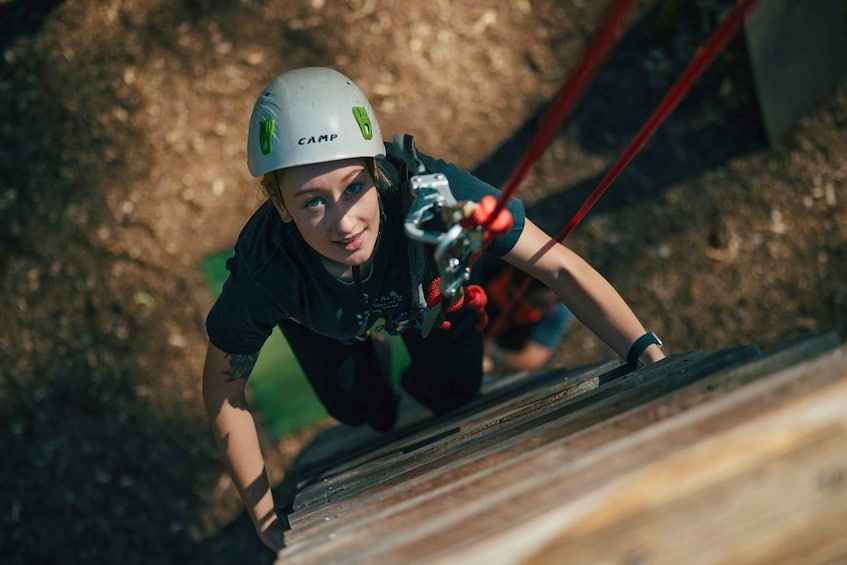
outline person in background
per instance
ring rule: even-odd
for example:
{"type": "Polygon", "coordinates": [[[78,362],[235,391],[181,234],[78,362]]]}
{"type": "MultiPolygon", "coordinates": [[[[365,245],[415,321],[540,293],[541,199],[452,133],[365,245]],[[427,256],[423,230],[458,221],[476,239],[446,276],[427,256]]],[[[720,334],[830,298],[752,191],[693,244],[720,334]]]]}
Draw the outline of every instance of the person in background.
{"type": "MultiPolygon", "coordinates": [[[[406,152],[383,140],[377,119],[364,93],[351,79],[332,69],[315,67],[289,71],[276,77],[259,94],[250,119],[247,146],[247,169],[259,179],[266,198],[241,231],[227,265],[229,276],[205,321],[209,340],[202,379],[203,398],[213,433],[238,492],[261,540],[274,551],[284,547],[284,520],[278,515],[245,386],[263,345],[276,326],[281,329],[319,400],[333,418],[347,425],[368,425],[378,431],[390,431],[396,423],[398,395],[370,334],[378,326],[401,336],[411,360],[399,383],[406,393],[437,415],[472,401],[482,385],[483,335],[477,327],[479,312],[467,307],[448,314],[449,329],[440,323],[427,335],[423,328],[428,306],[419,300],[436,283],[430,261],[412,262],[412,243],[405,233],[407,207],[401,171],[406,152]]],[[[580,320],[621,357],[633,359],[633,364],[655,362],[665,357],[655,342],[644,342],[645,328],[611,284],[576,254],[561,244],[550,245],[551,238],[525,217],[521,202],[513,198],[507,207],[513,221],[485,250],[547,284],[580,320]]],[[[429,173],[444,175],[457,202],[477,203],[499,196],[499,191],[458,167],[419,153],[420,162],[429,173]]]]}
{"type": "Polygon", "coordinates": [[[470,282],[481,286],[487,294],[486,310],[489,319],[484,346],[483,370],[485,374],[539,370],[548,362],[572,320],[572,314],[551,289],[536,279],[532,279],[525,290],[521,290],[527,275],[493,256],[482,254],[472,267],[470,282]]]}

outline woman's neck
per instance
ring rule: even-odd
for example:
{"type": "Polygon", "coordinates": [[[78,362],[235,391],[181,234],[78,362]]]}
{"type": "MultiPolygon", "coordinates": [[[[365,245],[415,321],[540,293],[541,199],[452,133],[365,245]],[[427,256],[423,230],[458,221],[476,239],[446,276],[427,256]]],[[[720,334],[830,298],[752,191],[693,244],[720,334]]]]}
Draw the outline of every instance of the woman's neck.
{"type": "MultiPolygon", "coordinates": [[[[345,282],[351,282],[354,280],[353,271],[353,266],[333,261],[322,257],[321,260],[325,269],[334,277],[345,282]]],[[[363,278],[367,278],[369,276],[372,264],[373,257],[363,264],[359,265],[360,270],[363,278]]]]}

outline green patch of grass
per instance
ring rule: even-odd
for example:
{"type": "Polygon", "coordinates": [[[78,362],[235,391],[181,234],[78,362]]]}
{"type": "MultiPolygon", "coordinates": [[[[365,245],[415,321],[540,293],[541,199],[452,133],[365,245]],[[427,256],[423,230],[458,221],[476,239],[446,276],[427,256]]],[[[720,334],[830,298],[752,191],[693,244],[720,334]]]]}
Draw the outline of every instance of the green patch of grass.
{"type": "MultiPolygon", "coordinates": [[[[248,383],[253,399],[253,407],[271,437],[278,440],[287,435],[314,424],[326,418],[327,414],[315,395],[280,330],[276,328],[262,349],[248,383]]],[[[232,252],[228,250],[204,258],[201,265],[214,295],[218,296],[228,275],[225,264],[232,252]]],[[[400,337],[388,336],[392,349],[392,372],[395,382],[410,360],[400,337]]]]}

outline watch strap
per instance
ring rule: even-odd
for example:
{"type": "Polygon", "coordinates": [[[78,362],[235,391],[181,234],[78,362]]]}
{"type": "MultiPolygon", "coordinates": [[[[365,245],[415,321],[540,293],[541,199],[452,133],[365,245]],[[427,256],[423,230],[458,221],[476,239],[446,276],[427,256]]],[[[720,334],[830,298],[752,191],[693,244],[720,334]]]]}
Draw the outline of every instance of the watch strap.
{"type": "Polygon", "coordinates": [[[633,368],[637,368],[639,359],[647,348],[651,345],[655,344],[661,347],[663,345],[662,342],[654,332],[647,332],[638,338],[631,346],[626,358],[627,364],[633,368]]]}

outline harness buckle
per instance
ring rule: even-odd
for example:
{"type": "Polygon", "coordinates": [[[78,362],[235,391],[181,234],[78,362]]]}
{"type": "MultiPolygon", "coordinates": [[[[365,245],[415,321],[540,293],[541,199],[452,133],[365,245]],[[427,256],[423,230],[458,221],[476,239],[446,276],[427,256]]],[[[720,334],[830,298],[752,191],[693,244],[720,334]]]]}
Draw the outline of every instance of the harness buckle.
{"type": "Polygon", "coordinates": [[[474,212],[475,204],[468,202],[458,202],[451,192],[448,179],[444,174],[438,173],[412,176],[410,182],[414,198],[405,220],[405,232],[410,238],[435,246],[434,256],[441,278],[439,289],[443,298],[451,305],[459,295],[462,285],[469,279],[470,271],[468,264],[471,255],[481,249],[482,239],[482,230],[464,228],[460,222],[474,212]],[[428,229],[424,226],[430,222],[437,227],[428,229]]]}

